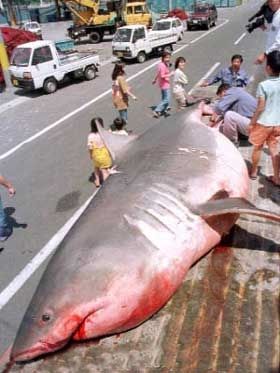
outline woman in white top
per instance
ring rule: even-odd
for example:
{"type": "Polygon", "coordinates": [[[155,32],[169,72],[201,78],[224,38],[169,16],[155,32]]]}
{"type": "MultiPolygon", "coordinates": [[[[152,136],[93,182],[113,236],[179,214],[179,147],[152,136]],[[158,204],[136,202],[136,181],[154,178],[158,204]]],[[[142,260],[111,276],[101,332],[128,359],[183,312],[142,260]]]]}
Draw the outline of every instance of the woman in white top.
{"type": "Polygon", "coordinates": [[[188,83],[188,79],[186,75],[183,70],[184,70],[186,63],[186,61],[184,57],[178,57],[175,62],[175,70],[173,82],[173,92],[175,99],[176,100],[178,109],[182,109],[182,108],[187,106],[187,102],[188,96],[185,90],[185,87],[188,83]]]}

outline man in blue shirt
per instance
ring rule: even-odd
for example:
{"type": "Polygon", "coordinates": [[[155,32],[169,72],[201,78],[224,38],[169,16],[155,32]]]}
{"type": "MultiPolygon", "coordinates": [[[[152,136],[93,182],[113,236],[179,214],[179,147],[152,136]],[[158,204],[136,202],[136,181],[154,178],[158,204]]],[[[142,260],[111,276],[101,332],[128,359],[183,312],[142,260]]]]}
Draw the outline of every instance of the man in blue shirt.
{"type": "Polygon", "coordinates": [[[207,81],[204,81],[201,85],[201,87],[206,87],[210,85],[212,85],[218,82],[222,84],[228,84],[233,87],[243,87],[247,86],[248,82],[248,76],[246,72],[242,69],[241,70],[241,65],[243,61],[243,57],[240,55],[233,55],[231,59],[231,66],[222,69],[211,79],[207,81]]]}
{"type": "Polygon", "coordinates": [[[225,136],[229,138],[232,142],[238,146],[238,132],[248,137],[249,133],[249,129],[250,119],[252,118],[257,106],[257,100],[243,88],[237,87],[231,87],[227,84],[221,84],[217,91],[218,100],[214,107],[214,113],[211,119],[213,122],[217,122],[219,117],[223,115],[223,120],[222,131],[225,136]]]}

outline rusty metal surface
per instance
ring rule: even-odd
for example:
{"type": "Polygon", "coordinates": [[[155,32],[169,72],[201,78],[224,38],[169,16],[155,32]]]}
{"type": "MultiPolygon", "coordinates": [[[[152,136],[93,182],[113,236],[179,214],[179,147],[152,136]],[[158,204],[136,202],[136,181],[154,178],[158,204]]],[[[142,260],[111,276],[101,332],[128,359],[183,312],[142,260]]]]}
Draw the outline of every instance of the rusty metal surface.
{"type": "MultiPolygon", "coordinates": [[[[279,332],[279,298],[280,288],[279,277],[280,261],[279,257],[280,235],[279,225],[269,221],[249,216],[241,216],[230,237],[192,267],[181,287],[166,306],[151,319],[135,329],[117,336],[106,337],[99,341],[75,344],[62,351],[36,361],[22,365],[15,365],[8,370],[12,372],[30,373],[37,372],[43,373],[112,372],[152,373],[156,372],[201,373],[211,372],[226,373],[275,373],[279,371],[279,353],[280,349],[279,332]]],[[[258,207],[280,212],[280,190],[265,180],[264,174],[268,174],[271,169],[270,160],[268,154],[263,154],[260,180],[251,182],[251,199],[258,207]]],[[[250,159],[251,148],[247,146],[239,148],[246,159],[250,159]]]]}

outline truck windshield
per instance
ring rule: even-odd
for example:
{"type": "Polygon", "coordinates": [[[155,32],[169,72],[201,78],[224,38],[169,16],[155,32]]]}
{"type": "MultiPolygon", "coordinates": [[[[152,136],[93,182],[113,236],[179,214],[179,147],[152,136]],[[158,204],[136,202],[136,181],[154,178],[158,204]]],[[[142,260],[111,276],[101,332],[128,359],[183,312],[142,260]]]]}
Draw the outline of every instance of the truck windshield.
{"type": "Polygon", "coordinates": [[[122,42],[130,42],[131,38],[132,30],[130,29],[118,29],[115,35],[114,36],[113,41],[122,42]]]}
{"type": "Polygon", "coordinates": [[[29,64],[31,53],[31,48],[22,48],[16,47],[18,48],[15,48],[12,54],[11,63],[11,65],[24,66],[28,66],[29,64]]]}
{"type": "Polygon", "coordinates": [[[39,28],[39,24],[37,23],[31,22],[33,23],[27,23],[25,26],[26,28],[31,29],[35,29],[39,28]]]}
{"type": "Polygon", "coordinates": [[[169,30],[170,28],[170,22],[156,22],[152,29],[155,31],[162,30],[169,30]]]}

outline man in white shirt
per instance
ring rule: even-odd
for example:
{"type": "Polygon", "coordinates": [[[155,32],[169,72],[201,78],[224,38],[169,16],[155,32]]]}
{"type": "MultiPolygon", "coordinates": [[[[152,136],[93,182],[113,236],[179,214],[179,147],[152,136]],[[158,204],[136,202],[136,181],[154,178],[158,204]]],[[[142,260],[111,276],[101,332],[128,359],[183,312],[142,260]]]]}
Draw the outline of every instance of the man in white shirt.
{"type": "Polygon", "coordinates": [[[260,54],[257,59],[256,62],[258,64],[262,64],[264,61],[267,54],[274,50],[280,50],[280,0],[268,0],[268,5],[270,9],[274,12],[273,18],[271,23],[267,25],[267,36],[265,48],[265,52],[260,54]]]}

